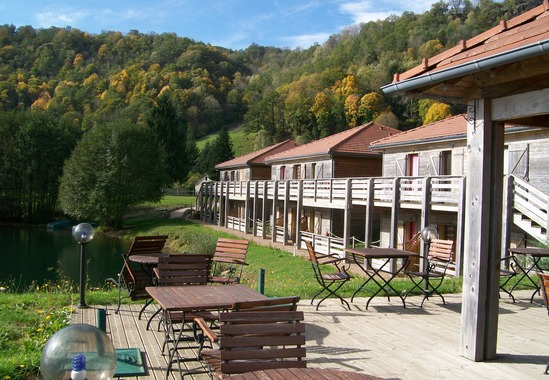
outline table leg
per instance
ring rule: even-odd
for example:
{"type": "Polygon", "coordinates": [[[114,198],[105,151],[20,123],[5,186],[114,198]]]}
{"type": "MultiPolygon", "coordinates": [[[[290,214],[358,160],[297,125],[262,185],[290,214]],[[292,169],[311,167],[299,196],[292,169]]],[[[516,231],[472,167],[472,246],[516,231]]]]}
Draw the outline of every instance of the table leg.
{"type": "Polygon", "coordinates": [[[530,302],[533,302],[533,299],[536,293],[539,293],[539,285],[534,281],[532,279],[529,274],[535,268],[540,269],[538,265],[539,263],[540,257],[533,257],[533,262],[526,270],[519,262],[519,260],[514,260],[519,270],[522,274],[520,277],[509,291],[511,294],[517,286],[518,286],[526,277],[535,289],[530,299],[530,302]]]}
{"type": "Polygon", "coordinates": [[[368,309],[369,304],[372,299],[383,290],[387,295],[389,301],[390,301],[389,294],[385,287],[389,288],[401,299],[404,308],[406,307],[405,303],[405,299],[393,288],[390,282],[406,267],[408,260],[409,259],[405,258],[402,264],[387,280],[377,272],[380,272],[385,265],[390,262],[390,258],[376,271],[374,271],[374,275],[378,275],[381,280],[381,284],[373,278],[373,281],[381,287],[368,299],[366,305],[366,309],[368,309]]]}

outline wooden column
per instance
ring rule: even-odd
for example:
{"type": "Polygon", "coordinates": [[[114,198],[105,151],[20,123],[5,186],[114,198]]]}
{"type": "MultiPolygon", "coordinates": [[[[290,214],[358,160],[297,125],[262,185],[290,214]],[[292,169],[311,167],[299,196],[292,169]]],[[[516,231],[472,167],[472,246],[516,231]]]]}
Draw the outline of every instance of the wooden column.
{"type": "MultiPolygon", "coordinates": [[[[263,184],[263,190],[262,213],[262,230],[261,237],[262,239],[266,239],[267,233],[267,222],[269,218],[268,211],[268,181],[264,181],[263,184]]],[[[272,231],[272,227],[271,225],[271,229],[272,231]]]]}
{"type": "Polygon", "coordinates": [[[499,270],[501,246],[503,149],[504,123],[492,123],[489,102],[483,99],[470,102],[468,106],[468,125],[467,132],[468,148],[466,198],[464,266],[460,350],[461,355],[475,361],[489,360],[496,358],[499,296],[499,270]]]}
{"type": "Polygon", "coordinates": [[[259,199],[258,192],[259,190],[258,181],[254,181],[253,183],[254,193],[253,202],[252,229],[252,234],[253,236],[257,236],[257,227],[258,213],[259,199]]]}
{"type": "Polygon", "coordinates": [[[285,188],[284,189],[284,196],[283,211],[284,215],[283,216],[284,220],[283,225],[283,245],[288,245],[288,237],[290,236],[291,232],[289,216],[290,200],[290,181],[286,180],[284,183],[285,188]]]}
{"type": "Polygon", "coordinates": [[[370,247],[372,240],[373,220],[374,198],[374,179],[369,177],[368,182],[368,191],[365,216],[365,247],[370,247]]]}
{"type": "Polygon", "coordinates": [[[296,231],[296,235],[294,245],[298,248],[302,247],[301,246],[301,221],[303,209],[303,181],[301,178],[298,183],[298,191],[296,208],[297,220],[296,231]]]}
{"type": "Polygon", "coordinates": [[[352,213],[352,191],[351,193],[352,185],[352,179],[347,179],[345,187],[345,198],[344,221],[344,227],[343,240],[344,248],[349,247],[350,233],[350,228],[352,213]]]}
{"type": "Polygon", "coordinates": [[[394,178],[393,183],[393,194],[391,212],[391,225],[389,247],[396,248],[398,241],[398,218],[400,203],[399,204],[400,196],[400,178],[394,178]]]}
{"type": "Polygon", "coordinates": [[[276,224],[277,218],[277,211],[278,195],[279,181],[275,181],[274,183],[273,194],[273,203],[272,208],[271,223],[271,227],[272,241],[275,242],[277,241],[277,228],[276,224]]]}

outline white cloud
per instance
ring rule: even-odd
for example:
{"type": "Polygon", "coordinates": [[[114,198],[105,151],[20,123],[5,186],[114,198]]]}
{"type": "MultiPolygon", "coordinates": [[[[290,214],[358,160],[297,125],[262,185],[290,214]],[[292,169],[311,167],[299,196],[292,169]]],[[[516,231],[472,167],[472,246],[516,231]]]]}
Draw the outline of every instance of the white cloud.
{"type": "Polygon", "coordinates": [[[282,39],[288,43],[288,47],[293,48],[307,48],[311,46],[316,43],[322,44],[324,42],[329,38],[331,34],[327,33],[318,33],[314,34],[308,34],[286,37],[282,39]]]}
{"type": "Polygon", "coordinates": [[[42,12],[35,15],[36,18],[40,27],[49,27],[54,25],[73,26],[77,25],[79,21],[84,19],[90,16],[90,12],[85,10],[60,10],[56,11],[46,10],[42,12]]]}
{"type": "Polygon", "coordinates": [[[416,0],[411,2],[406,0],[389,1],[383,0],[374,2],[366,0],[362,0],[358,1],[351,1],[340,4],[339,9],[340,12],[351,17],[354,23],[365,23],[371,21],[382,20],[392,15],[399,15],[406,11],[410,11],[416,13],[422,13],[430,9],[434,1],[424,0],[416,0]]]}

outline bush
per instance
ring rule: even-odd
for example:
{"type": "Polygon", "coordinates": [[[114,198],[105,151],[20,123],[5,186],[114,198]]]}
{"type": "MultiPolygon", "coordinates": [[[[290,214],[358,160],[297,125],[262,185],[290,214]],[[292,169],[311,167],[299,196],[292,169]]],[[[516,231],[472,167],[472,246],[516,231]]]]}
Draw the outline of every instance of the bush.
{"type": "Polygon", "coordinates": [[[183,251],[196,254],[210,254],[215,252],[215,248],[217,241],[217,237],[204,233],[198,233],[195,231],[183,231],[179,238],[179,244],[183,249],[183,251]]]}

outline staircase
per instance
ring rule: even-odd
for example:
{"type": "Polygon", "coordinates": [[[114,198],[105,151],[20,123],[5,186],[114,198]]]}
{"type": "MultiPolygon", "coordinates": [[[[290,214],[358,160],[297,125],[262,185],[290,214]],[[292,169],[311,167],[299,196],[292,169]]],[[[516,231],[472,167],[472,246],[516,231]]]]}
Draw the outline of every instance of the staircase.
{"type": "Polygon", "coordinates": [[[513,218],[513,223],[534,239],[547,245],[549,221],[548,217],[549,201],[549,196],[522,180],[514,176],[510,176],[509,180],[512,181],[510,202],[512,202],[513,218]]]}

